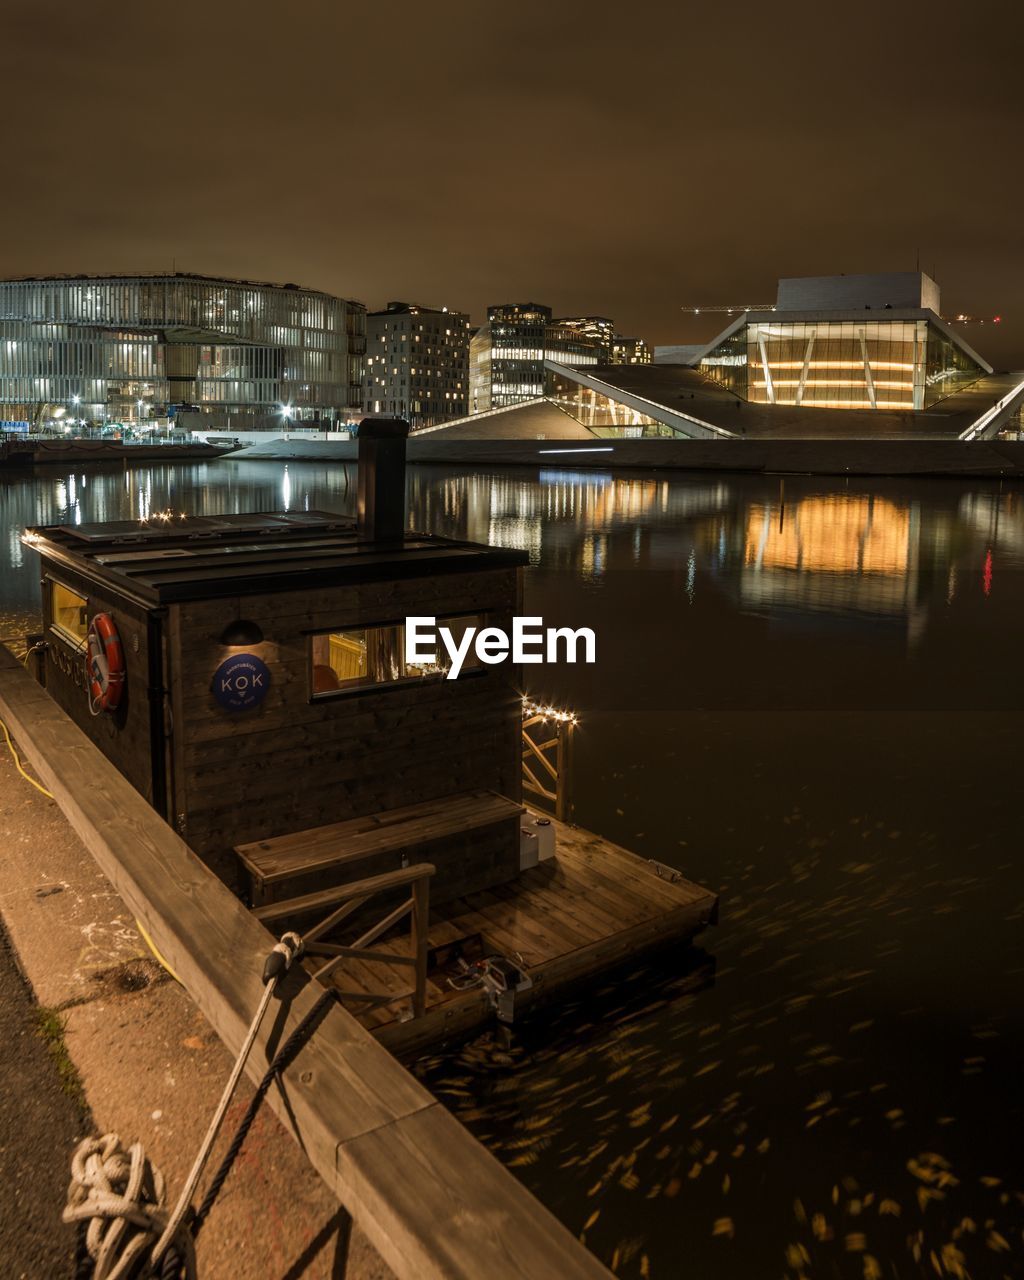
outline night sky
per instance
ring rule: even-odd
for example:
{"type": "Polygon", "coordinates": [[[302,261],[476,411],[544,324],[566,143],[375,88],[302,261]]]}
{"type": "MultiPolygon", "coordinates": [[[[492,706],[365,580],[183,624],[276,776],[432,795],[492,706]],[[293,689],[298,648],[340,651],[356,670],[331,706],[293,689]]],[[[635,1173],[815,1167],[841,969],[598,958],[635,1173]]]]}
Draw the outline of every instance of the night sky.
{"type": "Polygon", "coordinates": [[[771,302],[779,275],[914,269],[917,258],[942,284],[944,313],[1002,314],[1002,327],[969,327],[964,336],[999,367],[1024,367],[1024,266],[1020,9],[1007,3],[711,4],[410,4],[181,2],[171,5],[15,3],[6,4],[0,70],[5,185],[0,274],[180,270],[301,283],[379,306],[394,297],[467,310],[479,321],[490,302],[532,299],[565,313],[600,313],[655,343],[698,341],[725,327],[725,317],[684,318],[682,304],[771,302]]]}

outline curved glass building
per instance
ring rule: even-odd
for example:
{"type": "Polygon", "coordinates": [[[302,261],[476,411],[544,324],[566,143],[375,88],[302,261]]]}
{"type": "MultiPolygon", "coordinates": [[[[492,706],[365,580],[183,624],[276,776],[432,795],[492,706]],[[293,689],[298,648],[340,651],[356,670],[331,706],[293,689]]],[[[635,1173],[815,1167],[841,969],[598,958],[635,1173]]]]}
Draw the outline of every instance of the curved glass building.
{"type": "Polygon", "coordinates": [[[359,415],[362,359],[365,351],[366,313],[364,305],[289,284],[279,285],[174,273],[167,275],[27,278],[0,282],[0,421],[26,421],[35,427],[68,415],[94,421],[134,421],[192,411],[210,419],[227,415],[267,416],[327,423],[359,415]]]}
{"type": "Polygon", "coordinates": [[[770,311],[744,312],[698,356],[699,369],[739,397],[754,404],[908,412],[923,411],[993,371],[939,316],[939,286],[922,272],[781,279],[776,306],[770,311]]]}

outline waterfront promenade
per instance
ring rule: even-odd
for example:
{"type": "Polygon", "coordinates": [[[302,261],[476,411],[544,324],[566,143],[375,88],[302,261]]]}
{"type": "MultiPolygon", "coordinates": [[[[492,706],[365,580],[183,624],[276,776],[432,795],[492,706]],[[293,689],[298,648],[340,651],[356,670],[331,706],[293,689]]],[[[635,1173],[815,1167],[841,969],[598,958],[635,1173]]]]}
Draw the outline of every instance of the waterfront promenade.
{"type": "MultiPolygon", "coordinates": [[[[27,992],[17,972],[0,958],[0,1032],[23,1037],[14,1072],[3,1077],[23,1084],[5,1090],[3,1170],[9,1181],[17,1176],[18,1230],[0,1229],[0,1258],[6,1275],[59,1279],[73,1274],[74,1232],[60,1223],[74,1144],[90,1132],[118,1131],[126,1146],[137,1138],[166,1177],[172,1197],[180,1189],[231,1068],[230,1056],[185,992],[153,961],[129,913],[57,806],[19,777],[7,749],[0,741],[0,913],[13,950],[32,987],[27,992]],[[48,1011],[50,1028],[64,1022],[63,1063],[78,1076],[88,1116],[67,1096],[43,1042],[30,1040],[39,1007],[48,1011]]],[[[340,1207],[270,1109],[263,1107],[197,1246],[202,1280],[333,1280],[340,1207]]],[[[356,1226],[350,1235],[347,1280],[389,1280],[392,1274],[356,1226]]],[[[224,1126],[229,1136],[253,1093],[244,1079],[224,1126]]],[[[222,1135],[213,1157],[218,1161],[225,1145],[222,1135]]]]}
{"type": "MultiPolygon", "coordinates": [[[[570,439],[444,439],[444,432],[410,436],[406,454],[409,463],[480,467],[511,466],[698,471],[768,474],[951,476],[983,478],[1024,478],[1024,441],[897,440],[746,440],[598,439],[580,428],[581,436],[570,439]]],[[[356,462],[357,441],[334,442],[270,439],[264,443],[248,446],[228,456],[226,465],[236,460],[356,462]]]]}

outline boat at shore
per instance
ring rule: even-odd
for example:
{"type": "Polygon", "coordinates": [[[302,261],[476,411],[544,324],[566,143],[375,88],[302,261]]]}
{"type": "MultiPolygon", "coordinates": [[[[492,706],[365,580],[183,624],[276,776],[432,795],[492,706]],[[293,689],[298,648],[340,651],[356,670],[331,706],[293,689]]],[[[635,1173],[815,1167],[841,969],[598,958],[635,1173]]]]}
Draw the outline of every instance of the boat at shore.
{"type": "Polygon", "coordinates": [[[403,618],[436,614],[455,626],[509,624],[522,607],[522,551],[405,531],[405,423],[378,420],[365,424],[359,440],[359,519],[315,511],[199,517],[168,511],[136,521],[31,528],[23,540],[41,559],[44,631],[33,643],[37,672],[52,697],[193,851],[270,928],[301,931],[310,975],[333,990],[361,1023],[396,1053],[413,1052],[540,1004],[647,948],[684,944],[717,918],[717,897],[677,873],[567,824],[556,781],[565,772],[566,722],[524,702],[513,669],[478,663],[453,682],[437,664],[415,665],[405,654],[403,618]],[[354,917],[372,898],[381,918],[354,917]]]}

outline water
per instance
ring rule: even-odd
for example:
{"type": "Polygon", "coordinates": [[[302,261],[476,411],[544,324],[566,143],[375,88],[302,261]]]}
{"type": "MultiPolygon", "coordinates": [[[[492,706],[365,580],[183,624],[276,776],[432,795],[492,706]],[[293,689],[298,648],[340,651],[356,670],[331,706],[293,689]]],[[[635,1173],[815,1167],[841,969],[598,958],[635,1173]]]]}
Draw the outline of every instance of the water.
{"type": "MultiPolygon", "coordinates": [[[[1024,510],[1019,489],[967,482],[621,476],[511,470],[488,475],[422,467],[409,473],[414,525],[529,550],[526,609],[549,623],[594,626],[599,665],[531,672],[530,691],[578,709],[574,795],[577,821],[720,891],[723,922],[687,954],[663,958],[525,1028],[508,1052],[484,1040],[417,1064],[424,1081],[618,1274],[631,1277],[997,1277],[1021,1275],[1024,1180],[1021,1168],[1022,937],[1024,876],[1020,863],[1020,655],[1024,638],[1024,510]]],[[[352,511],[353,478],[338,466],[222,463],[71,475],[43,472],[3,481],[1,635],[24,630],[38,609],[35,573],[16,537],[23,524],[130,517],[167,507],[197,512],[316,507],[352,511]]]]}

